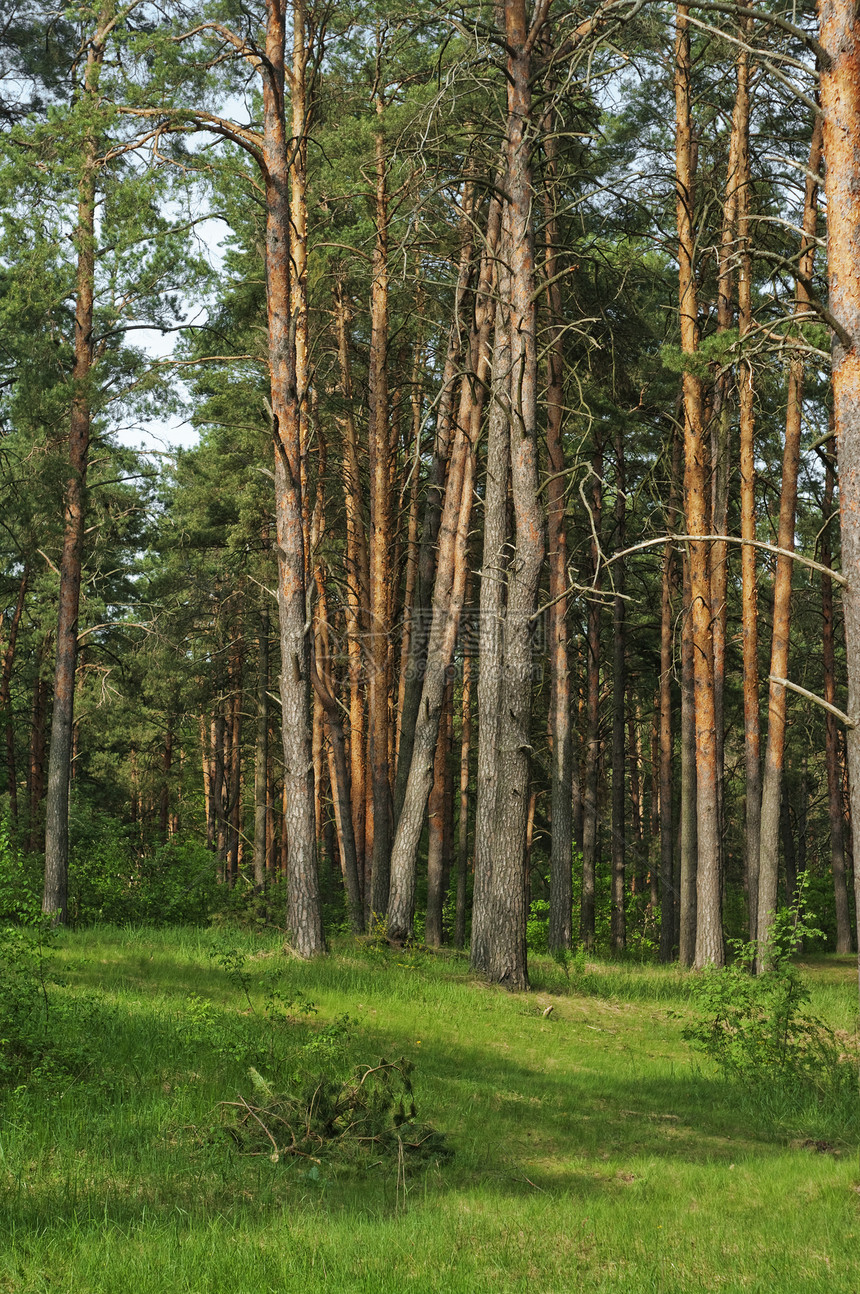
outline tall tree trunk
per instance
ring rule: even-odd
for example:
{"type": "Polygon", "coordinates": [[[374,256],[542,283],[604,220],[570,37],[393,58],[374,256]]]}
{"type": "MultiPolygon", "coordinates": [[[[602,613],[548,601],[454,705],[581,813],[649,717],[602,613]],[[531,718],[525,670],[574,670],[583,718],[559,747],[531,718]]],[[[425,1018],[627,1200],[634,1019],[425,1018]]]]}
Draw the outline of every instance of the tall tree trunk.
{"type": "MultiPolygon", "coordinates": [[[[694,655],[698,865],[697,870],[697,920],[695,964],[723,966],[721,837],[719,815],[719,773],[717,762],[713,642],[711,626],[711,586],[708,536],[711,532],[708,502],[708,449],[704,425],[701,378],[689,368],[683,374],[685,445],[685,507],[688,531],[693,537],[689,550],[694,655]]],[[[681,346],[685,356],[693,357],[698,349],[698,314],[695,266],[693,131],[690,41],[687,5],[677,6],[675,60],[677,212],[681,346]]]]}
{"type": "Polygon", "coordinates": [[[434,772],[434,759],[445,687],[453,657],[465,591],[467,544],[472,505],[475,455],[471,439],[460,422],[457,428],[447,483],[439,539],[431,623],[424,680],[407,786],[391,858],[391,890],[387,913],[389,938],[398,942],[410,937],[414,915],[417,853],[434,772]]]}
{"type": "MultiPolygon", "coordinates": [[[[507,310],[500,305],[496,310],[492,373],[492,400],[489,411],[486,477],[484,495],[484,529],[479,604],[479,651],[477,684],[478,732],[477,791],[471,965],[482,974],[489,970],[492,880],[495,861],[495,825],[498,797],[498,747],[502,693],[502,638],[505,612],[508,526],[507,502],[510,473],[510,396],[511,336],[507,310]]],[[[509,277],[503,256],[498,263],[497,293],[501,304],[509,294],[509,277]]]]}
{"type": "MultiPolygon", "coordinates": [[[[72,396],[68,444],[69,474],[65,483],[63,529],[53,703],[46,804],[45,871],[42,909],[63,925],[67,915],[69,844],[69,800],[79,613],[86,509],[86,481],[91,428],[95,257],[95,216],[99,145],[91,125],[83,138],[75,237],[77,261],[72,396]]],[[[111,8],[105,5],[99,27],[88,44],[83,90],[83,101],[95,112],[99,80],[111,18],[111,8]]]]}
{"type": "Polygon", "coordinates": [[[496,831],[497,855],[492,878],[489,978],[512,990],[527,989],[526,938],[526,839],[529,799],[531,694],[532,690],[531,622],[536,610],[539,577],[545,550],[543,524],[538,491],[537,450],[537,369],[534,237],[532,221],[531,132],[531,47],[549,8],[538,9],[531,32],[527,25],[525,0],[505,0],[505,28],[508,53],[507,204],[502,236],[507,233],[507,255],[511,270],[510,326],[511,348],[511,478],[515,531],[504,630],[504,664],[498,750],[500,769],[496,831]]]}
{"type": "MultiPolygon", "coordinates": [[[[860,712],[860,563],[860,281],[857,274],[857,249],[860,244],[860,32],[855,7],[846,0],[820,0],[820,41],[830,56],[830,66],[821,70],[820,96],[824,120],[824,144],[828,222],[829,307],[840,329],[833,340],[833,377],[834,426],[838,456],[842,568],[850,580],[842,591],[848,673],[848,714],[856,719],[860,712]]],[[[846,742],[852,824],[860,824],[860,726],[847,729],[846,742]]],[[[860,885],[855,867],[855,907],[860,917],[860,885]]]]}
{"type": "Polygon", "coordinates": [[[334,694],[329,671],[329,644],[327,600],[322,571],[318,566],[317,571],[318,604],[316,617],[317,637],[311,663],[313,686],[325,711],[329,750],[329,768],[335,824],[342,873],[346,892],[350,923],[353,933],[360,934],[364,928],[364,911],[361,874],[359,870],[351,806],[350,774],[340,707],[334,694]]]}
{"type": "MultiPolygon", "coordinates": [[[[741,517],[742,629],[745,772],[745,867],[748,895],[750,939],[757,936],[761,797],[761,779],[756,560],[753,542],[756,538],[754,373],[751,361],[743,356],[739,370],[739,453],[741,517]]],[[[742,343],[752,327],[751,285],[752,281],[749,222],[751,176],[749,151],[750,75],[748,50],[741,48],[738,54],[736,108],[741,123],[738,140],[738,162],[737,235],[740,260],[738,282],[738,315],[739,335],[742,343]]]]}
{"type": "Polygon", "coordinates": [[[285,47],[284,14],[276,0],[267,0],[266,57],[263,75],[264,140],[263,155],[266,171],[266,271],[271,403],[275,444],[275,484],[279,579],[278,595],[281,648],[281,711],[286,809],[285,822],[289,842],[287,881],[287,934],[298,956],[309,957],[324,951],[316,854],[312,766],[309,644],[306,631],[306,564],[302,488],[303,441],[292,314],[291,277],[290,143],[287,138],[284,113],[285,47]]]}
{"type": "Polygon", "coordinates": [[[346,521],[346,561],[347,583],[345,606],[349,684],[350,777],[353,827],[357,864],[362,882],[361,889],[369,916],[370,887],[363,884],[367,870],[366,859],[367,746],[365,723],[364,654],[368,624],[370,575],[367,537],[362,508],[362,494],[357,433],[353,413],[353,388],[350,363],[348,334],[349,314],[343,283],[339,278],[335,285],[335,317],[341,394],[343,398],[344,494],[346,521]]]}
{"type": "MultiPolygon", "coordinates": [[[[445,482],[456,414],[455,399],[462,386],[457,380],[457,371],[473,360],[463,356],[464,307],[474,267],[475,252],[476,194],[471,182],[463,186],[463,218],[460,231],[461,247],[454,301],[454,317],[451,324],[439,395],[433,453],[429,471],[417,568],[414,610],[403,699],[394,802],[395,819],[399,821],[408,780],[422,691],[429,633],[428,615],[436,568],[436,546],[444,501],[445,482]]],[[[476,307],[475,328],[480,328],[476,318],[482,307],[482,298],[488,295],[494,267],[493,260],[497,243],[501,208],[497,198],[493,197],[490,202],[476,307]]]]}
{"type": "Polygon", "coordinates": [[[370,418],[369,463],[371,480],[370,603],[369,674],[368,687],[373,808],[373,839],[370,912],[381,917],[388,907],[390,877],[393,809],[389,776],[389,673],[391,552],[392,535],[390,497],[391,448],[389,418],[388,365],[388,219],[387,162],[382,128],[383,102],[378,95],[376,107],[379,123],[375,136],[375,237],[372,271],[369,389],[370,418]]]}
{"type": "Polygon", "coordinates": [[[550,717],[551,809],[550,901],[548,937],[549,951],[566,951],[572,947],[572,861],[574,801],[580,798],[578,775],[573,756],[570,673],[567,620],[569,598],[566,592],[569,579],[565,514],[567,486],[562,438],[564,414],[564,372],[563,317],[557,251],[561,236],[557,214],[557,188],[559,141],[551,115],[544,123],[545,175],[545,269],[550,340],[547,352],[547,539],[549,578],[549,662],[551,678],[550,717]]]}
{"type": "MultiPolygon", "coordinates": [[[[837,721],[833,713],[825,712],[825,745],[830,833],[830,848],[837,932],[836,951],[843,954],[851,952],[852,942],[844,840],[842,784],[839,756],[837,721]]],[[[823,639],[824,699],[831,705],[836,705],[836,677],[834,615],[832,581],[828,575],[821,574],[823,639]]],[[[835,478],[833,461],[828,452],[825,458],[825,488],[822,507],[823,515],[820,558],[821,564],[829,569],[832,565],[832,552],[829,534],[833,502],[835,478]]]]}
{"type": "MultiPolygon", "coordinates": [[[[769,688],[768,731],[762,787],[759,884],[757,911],[758,966],[761,970],[767,963],[766,945],[769,938],[777,905],[781,797],[786,733],[786,689],[773,678],[786,678],[788,673],[793,559],[779,555],[776,564],[769,688]]],[[[799,345],[789,360],[788,388],[777,545],[788,552],[793,552],[802,423],[804,364],[799,345]]],[[[819,114],[814,124],[805,189],[802,242],[796,284],[795,316],[807,317],[810,306],[809,282],[813,271],[817,216],[818,174],[822,158],[822,122],[819,114]]]]}
{"type": "MultiPolygon", "coordinates": [[[[718,264],[717,313],[717,334],[725,334],[731,329],[733,321],[732,295],[739,175],[739,155],[748,131],[748,98],[739,80],[734,105],[727,163],[718,264]]],[[[717,539],[710,548],[711,612],[714,671],[715,750],[717,776],[718,818],[721,843],[725,832],[724,711],[726,660],[728,570],[726,543],[717,539]]],[[[716,373],[713,390],[713,405],[710,421],[711,458],[711,527],[715,535],[727,534],[730,480],[733,372],[724,365],[716,373]]]]}
{"type": "MultiPolygon", "coordinates": [[[[474,325],[470,333],[469,366],[462,377],[438,538],[432,603],[433,612],[428,635],[420,704],[412,737],[411,755],[392,856],[391,891],[388,912],[389,937],[399,940],[409,936],[414,912],[415,882],[418,847],[433,776],[433,761],[445,685],[452,663],[466,587],[469,525],[472,510],[476,444],[480,434],[485,390],[490,377],[489,338],[495,313],[491,299],[495,235],[491,221],[475,299],[474,325]]],[[[409,748],[404,727],[401,748],[401,762],[409,748]]]]}

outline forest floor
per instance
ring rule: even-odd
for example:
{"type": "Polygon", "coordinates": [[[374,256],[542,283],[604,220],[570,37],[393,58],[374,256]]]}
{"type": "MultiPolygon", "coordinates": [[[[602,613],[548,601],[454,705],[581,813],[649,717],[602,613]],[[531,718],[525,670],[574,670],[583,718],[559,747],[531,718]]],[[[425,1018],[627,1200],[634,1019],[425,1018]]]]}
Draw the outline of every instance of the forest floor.
{"type": "MultiPolygon", "coordinates": [[[[533,992],[515,997],[472,979],[462,956],[342,945],[327,959],[307,965],[282,956],[276,937],[226,930],[121,930],[107,927],[62,934],[55,950],[50,1024],[67,1059],[0,1099],[0,1292],[85,1294],[354,1294],[619,1291],[855,1294],[860,1286],[860,1169],[857,1146],[820,1126],[786,1126],[758,1092],[751,1101],[693,1054],[681,1031],[690,1017],[689,976],[675,969],[594,963],[569,978],[549,959],[532,959],[533,992]],[[417,1115],[443,1133],[452,1157],[322,1153],[317,1158],[245,1156],[223,1126],[240,1094],[254,1105],[251,1065],[275,1085],[308,1064],[342,1071],[402,1055],[412,1062],[417,1115]]],[[[856,1024],[856,964],[850,957],[808,959],[815,1009],[838,1028],[856,1024]]]]}

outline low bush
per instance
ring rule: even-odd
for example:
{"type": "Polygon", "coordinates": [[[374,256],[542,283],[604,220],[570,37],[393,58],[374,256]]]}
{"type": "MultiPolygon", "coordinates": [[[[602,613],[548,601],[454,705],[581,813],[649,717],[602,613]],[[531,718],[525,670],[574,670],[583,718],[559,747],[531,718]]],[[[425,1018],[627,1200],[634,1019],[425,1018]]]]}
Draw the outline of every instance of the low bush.
{"type": "Polygon", "coordinates": [[[776,913],[770,938],[762,950],[758,944],[732,940],[734,963],[725,969],[707,968],[693,985],[692,1000],[699,1016],[683,1033],[694,1048],[714,1062],[723,1075],[743,1089],[749,1106],[773,1121],[799,1127],[813,1117],[841,1135],[855,1135],[860,1128],[858,1112],[858,1057],[856,1040],[833,1029],[809,1010],[810,990],[792,958],[801,939],[816,939],[819,934],[806,910],[806,880],[802,877],[795,905],[776,913]],[[753,974],[757,959],[766,967],[759,975],[753,974]]]}

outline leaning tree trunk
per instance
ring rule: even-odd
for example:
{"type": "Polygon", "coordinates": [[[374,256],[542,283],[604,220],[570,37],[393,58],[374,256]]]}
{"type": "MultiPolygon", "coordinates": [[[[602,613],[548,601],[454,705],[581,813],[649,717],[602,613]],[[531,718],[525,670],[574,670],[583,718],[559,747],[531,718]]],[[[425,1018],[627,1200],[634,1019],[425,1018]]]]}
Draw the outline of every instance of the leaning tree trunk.
{"type": "MultiPolygon", "coordinates": [[[[837,444],[840,503],[842,568],[850,580],[842,592],[848,672],[848,713],[856,721],[860,711],[860,493],[860,280],[857,269],[860,240],[860,29],[855,6],[847,0],[820,0],[820,41],[830,56],[830,66],[822,69],[820,91],[823,115],[828,221],[828,269],[830,310],[838,327],[833,341],[833,379],[834,423],[837,444]]],[[[860,823],[860,726],[851,726],[846,735],[852,824],[860,823]]],[[[860,917],[860,885],[855,880],[855,904],[860,917]]]]}
{"type": "MultiPolygon", "coordinates": [[[[767,962],[766,950],[777,905],[781,798],[786,735],[786,688],[776,679],[785,679],[788,672],[793,558],[781,554],[777,557],[774,598],[769,690],[768,733],[763,775],[757,916],[758,968],[763,969],[767,962]]],[[[777,546],[789,553],[793,552],[801,437],[804,367],[802,352],[798,349],[790,358],[777,546]]],[[[803,220],[803,236],[796,283],[795,315],[806,318],[810,307],[809,281],[813,271],[817,216],[818,173],[822,157],[822,117],[816,116],[806,178],[803,220]]]]}

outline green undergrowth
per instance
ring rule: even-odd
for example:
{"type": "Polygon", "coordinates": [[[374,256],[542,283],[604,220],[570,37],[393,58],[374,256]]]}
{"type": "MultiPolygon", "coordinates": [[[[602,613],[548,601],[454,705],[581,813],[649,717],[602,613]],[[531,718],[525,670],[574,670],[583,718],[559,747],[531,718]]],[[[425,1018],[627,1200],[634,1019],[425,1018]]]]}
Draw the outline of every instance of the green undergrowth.
{"type": "MultiPolygon", "coordinates": [[[[77,1065],[10,1081],[0,1099],[0,1292],[73,1291],[77,1294],[259,1294],[334,1290],[348,1294],[612,1291],[750,1290],[770,1294],[855,1291],[860,1283],[860,1164],[852,1130],[826,1125],[814,1109],[790,1111],[740,1099],[740,1087],[682,1036],[695,1017],[690,974],[656,966],[533,958],[531,993],[514,997],[472,979],[465,958],[345,940],[326,958],[308,965],[283,955],[276,937],[219,929],[152,930],[98,927],[58,936],[48,988],[55,1045],[78,1058],[77,1065]],[[369,1121],[347,1154],[327,1135],[350,1123],[349,1107],[369,1121]],[[389,1067],[378,1098],[354,1097],[361,1075],[383,1063],[389,1067]],[[433,1133],[422,1154],[408,1153],[413,1128],[433,1133]],[[315,1109],[314,1084],[325,1081],[326,1110],[315,1109]],[[273,1131],[280,1115],[293,1124],[288,1134],[273,1131]],[[257,1111],[278,1145],[247,1115],[257,1111]]],[[[845,957],[802,958],[812,1010],[835,1030],[853,1031],[856,1019],[856,963],[845,957]]]]}

